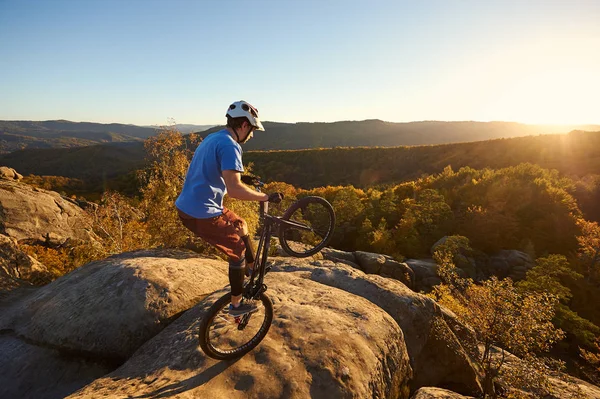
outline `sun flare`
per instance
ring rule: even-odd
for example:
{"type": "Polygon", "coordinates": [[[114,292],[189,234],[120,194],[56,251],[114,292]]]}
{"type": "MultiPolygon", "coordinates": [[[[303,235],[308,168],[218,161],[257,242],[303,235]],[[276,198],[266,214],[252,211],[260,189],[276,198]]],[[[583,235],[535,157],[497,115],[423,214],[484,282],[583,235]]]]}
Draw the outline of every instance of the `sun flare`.
{"type": "Polygon", "coordinates": [[[536,52],[527,52],[513,53],[509,63],[503,63],[495,67],[494,75],[499,78],[493,86],[493,90],[486,105],[486,113],[493,119],[509,120],[530,123],[557,124],[575,124],[594,123],[599,120],[598,103],[598,92],[600,92],[600,75],[598,71],[600,56],[590,50],[595,45],[599,49],[600,43],[596,41],[569,47],[568,43],[557,42],[553,47],[543,46],[536,52]]]}

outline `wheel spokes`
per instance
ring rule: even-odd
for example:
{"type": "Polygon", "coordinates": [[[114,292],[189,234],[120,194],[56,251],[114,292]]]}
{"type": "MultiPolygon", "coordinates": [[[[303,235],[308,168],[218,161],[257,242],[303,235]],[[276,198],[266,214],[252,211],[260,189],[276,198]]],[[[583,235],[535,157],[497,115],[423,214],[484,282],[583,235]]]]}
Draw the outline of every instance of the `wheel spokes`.
{"type": "Polygon", "coordinates": [[[261,301],[256,301],[259,310],[251,314],[235,317],[229,315],[228,309],[229,303],[215,317],[208,330],[208,341],[216,352],[225,353],[234,351],[252,341],[259,332],[263,324],[266,317],[264,308],[261,301]]]}

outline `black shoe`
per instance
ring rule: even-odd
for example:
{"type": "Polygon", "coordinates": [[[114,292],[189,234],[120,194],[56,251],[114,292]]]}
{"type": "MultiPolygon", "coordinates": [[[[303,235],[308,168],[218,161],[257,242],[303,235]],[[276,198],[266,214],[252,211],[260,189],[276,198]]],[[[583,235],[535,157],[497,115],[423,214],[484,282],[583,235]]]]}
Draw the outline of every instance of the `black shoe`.
{"type": "Polygon", "coordinates": [[[258,310],[256,304],[243,302],[238,307],[234,307],[231,303],[229,309],[229,315],[233,317],[236,317],[241,316],[245,314],[257,312],[258,310]]]}

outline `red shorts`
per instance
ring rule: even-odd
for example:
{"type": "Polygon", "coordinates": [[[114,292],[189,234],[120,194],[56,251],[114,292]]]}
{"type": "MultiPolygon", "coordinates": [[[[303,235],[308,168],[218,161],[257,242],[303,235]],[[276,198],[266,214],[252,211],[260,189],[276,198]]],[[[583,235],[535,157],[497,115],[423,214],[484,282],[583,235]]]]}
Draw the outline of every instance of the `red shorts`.
{"type": "Polygon", "coordinates": [[[184,226],[196,235],[223,252],[228,256],[230,261],[237,262],[244,258],[245,245],[241,237],[244,220],[238,216],[231,210],[224,208],[223,213],[216,217],[204,219],[198,219],[186,214],[178,209],[179,216],[184,226]]]}

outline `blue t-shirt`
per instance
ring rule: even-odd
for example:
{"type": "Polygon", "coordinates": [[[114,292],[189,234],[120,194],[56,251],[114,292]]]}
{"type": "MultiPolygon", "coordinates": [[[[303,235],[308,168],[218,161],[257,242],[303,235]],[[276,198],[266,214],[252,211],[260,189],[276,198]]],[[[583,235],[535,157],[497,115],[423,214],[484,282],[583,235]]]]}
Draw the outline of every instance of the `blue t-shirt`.
{"type": "Polygon", "coordinates": [[[227,170],[244,171],[242,160],[242,148],[231,136],[228,131],[225,129],[209,135],[203,140],[196,150],[187,172],[183,188],[175,203],[178,209],[191,216],[199,219],[219,216],[223,211],[223,198],[227,191],[222,171],[227,170]]]}

